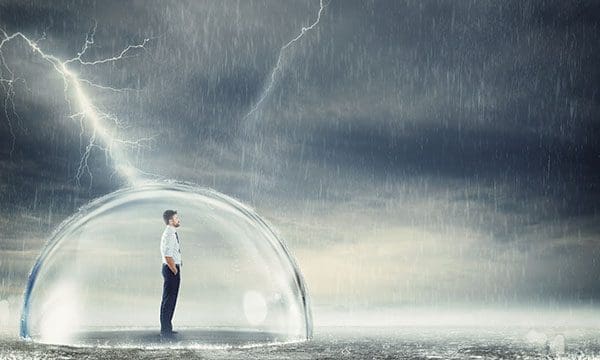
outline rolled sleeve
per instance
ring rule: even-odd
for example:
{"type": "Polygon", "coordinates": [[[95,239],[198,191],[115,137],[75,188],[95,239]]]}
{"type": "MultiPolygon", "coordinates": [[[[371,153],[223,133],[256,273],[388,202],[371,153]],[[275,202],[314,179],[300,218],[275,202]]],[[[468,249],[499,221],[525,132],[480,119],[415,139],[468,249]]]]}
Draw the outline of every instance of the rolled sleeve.
{"type": "Polygon", "coordinates": [[[166,234],[164,241],[163,250],[163,256],[167,257],[174,257],[175,252],[175,248],[176,238],[173,232],[172,234],[166,234]]]}
{"type": "Polygon", "coordinates": [[[165,256],[169,256],[172,257],[175,253],[175,243],[176,239],[174,234],[169,234],[166,239],[165,244],[165,256]]]}

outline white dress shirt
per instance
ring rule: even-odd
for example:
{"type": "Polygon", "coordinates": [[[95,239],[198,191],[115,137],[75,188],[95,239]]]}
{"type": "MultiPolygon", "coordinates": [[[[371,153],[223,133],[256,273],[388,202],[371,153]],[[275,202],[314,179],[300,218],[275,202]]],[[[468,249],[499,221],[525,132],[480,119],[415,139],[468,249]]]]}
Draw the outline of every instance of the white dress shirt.
{"type": "Polygon", "coordinates": [[[162,257],[162,263],[166,264],[165,255],[173,258],[175,264],[182,265],[182,260],[179,241],[178,236],[176,233],[176,228],[172,226],[167,225],[162,235],[160,248],[162,257]]]}

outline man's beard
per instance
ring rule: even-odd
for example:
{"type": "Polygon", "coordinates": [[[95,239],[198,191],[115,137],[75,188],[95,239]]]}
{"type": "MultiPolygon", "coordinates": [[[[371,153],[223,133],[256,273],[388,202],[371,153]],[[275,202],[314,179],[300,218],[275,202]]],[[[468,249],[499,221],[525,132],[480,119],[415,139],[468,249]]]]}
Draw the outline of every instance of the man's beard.
{"type": "Polygon", "coordinates": [[[174,224],[174,228],[175,226],[176,228],[180,226],[179,222],[178,224],[174,224]]]}

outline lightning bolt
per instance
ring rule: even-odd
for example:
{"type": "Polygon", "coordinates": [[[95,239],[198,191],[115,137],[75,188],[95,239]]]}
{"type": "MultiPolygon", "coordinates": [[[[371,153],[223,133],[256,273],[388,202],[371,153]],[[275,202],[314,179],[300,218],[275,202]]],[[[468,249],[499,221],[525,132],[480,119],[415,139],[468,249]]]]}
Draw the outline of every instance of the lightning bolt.
{"type": "Polygon", "coordinates": [[[26,85],[25,79],[16,77],[6,61],[2,50],[9,43],[18,39],[22,40],[36,54],[50,65],[62,78],[64,85],[64,95],[70,111],[70,118],[79,122],[81,128],[80,137],[80,142],[86,131],[85,123],[91,130],[91,134],[83,152],[80,161],[75,177],[77,184],[85,173],[90,177],[90,188],[94,178],[88,162],[92,149],[98,148],[104,151],[107,159],[111,158],[115,167],[115,171],[132,184],[138,183],[141,172],[130,164],[126,156],[125,148],[140,148],[153,137],[134,140],[122,139],[116,136],[116,130],[122,125],[118,118],[99,109],[90,99],[84,87],[89,87],[116,92],[128,91],[133,89],[122,89],[96,84],[87,79],[81,78],[69,68],[70,64],[77,63],[83,66],[91,66],[115,62],[131,56],[132,49],[144,49],[150,39],[144,39],[141,43],[128,46],[112,57],[89,61],[82,59],[86,52],[94,43],[96,24],[94,24],[93,29],[86,35],[86,39],[81,49],[75,57],[64,61],[53,55],[45,52],[38,45],[38,41],[45,39],[45,33],[40,40],[34,41],[19,31],[9,35],[5,30],[0,28],[2,39],[0,43],[0,84],[5,94],[4,109],[12,139],[10,154],[14,151],[16,137],[11,119],[19,119],[14,103],[15,90],[14,85],[18,82],[22,82],[26,85]],[[76,112],[72,103],[76,104],[76,112]],[[109,127],[107,123],[115,125],[109,127]]]}
{"type": "Polygon", "coordinates": [[[325,8],[328,4],[324,4],[324,0],[320,0],[320,6],[316,20],[308,27],[302,27],[301,32],[295,37],[287,43],[283,45],[279,52],[278,58],[275,66],[271,72],[270,80],[267,85],[264,89],[259,99],[249,112],[244,116],[245,121],[247,119],[256,112],[264,101],[268,96],[276,83],[277,75],[281,72],[284,54],[288,48],[298,41],[309,31],[310,31],[316,27],[320,21],[323,12],[325,8]]]}

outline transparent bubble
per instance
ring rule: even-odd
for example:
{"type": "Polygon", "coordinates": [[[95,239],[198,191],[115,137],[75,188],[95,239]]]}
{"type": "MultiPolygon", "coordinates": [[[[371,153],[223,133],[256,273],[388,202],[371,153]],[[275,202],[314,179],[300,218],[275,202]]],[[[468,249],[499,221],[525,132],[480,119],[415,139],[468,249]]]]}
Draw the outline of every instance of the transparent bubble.
{"type": "Polygon", "coordinates": [[[50,240],[31,272],[25,296],[21,325],[21,337],[35,341],[58,344],[83,345],[131,346],[161,344],[159,318],[162,287],[160,239],[165,226],[161,214],[167,209],[177,210],[182,224],[178,229],[182,253],[181,284],[173,322],[174,330],[180,331],[174,341],[181,345],[224,344],[257,344],[306,340],[312,336],[312,322],[308,295],[299,269],[283,243],[268,225],[252,210],[237,201],[215,191],[181,183],[154,183],[118,191],[96,200],[62,223],[50,240]]]}

